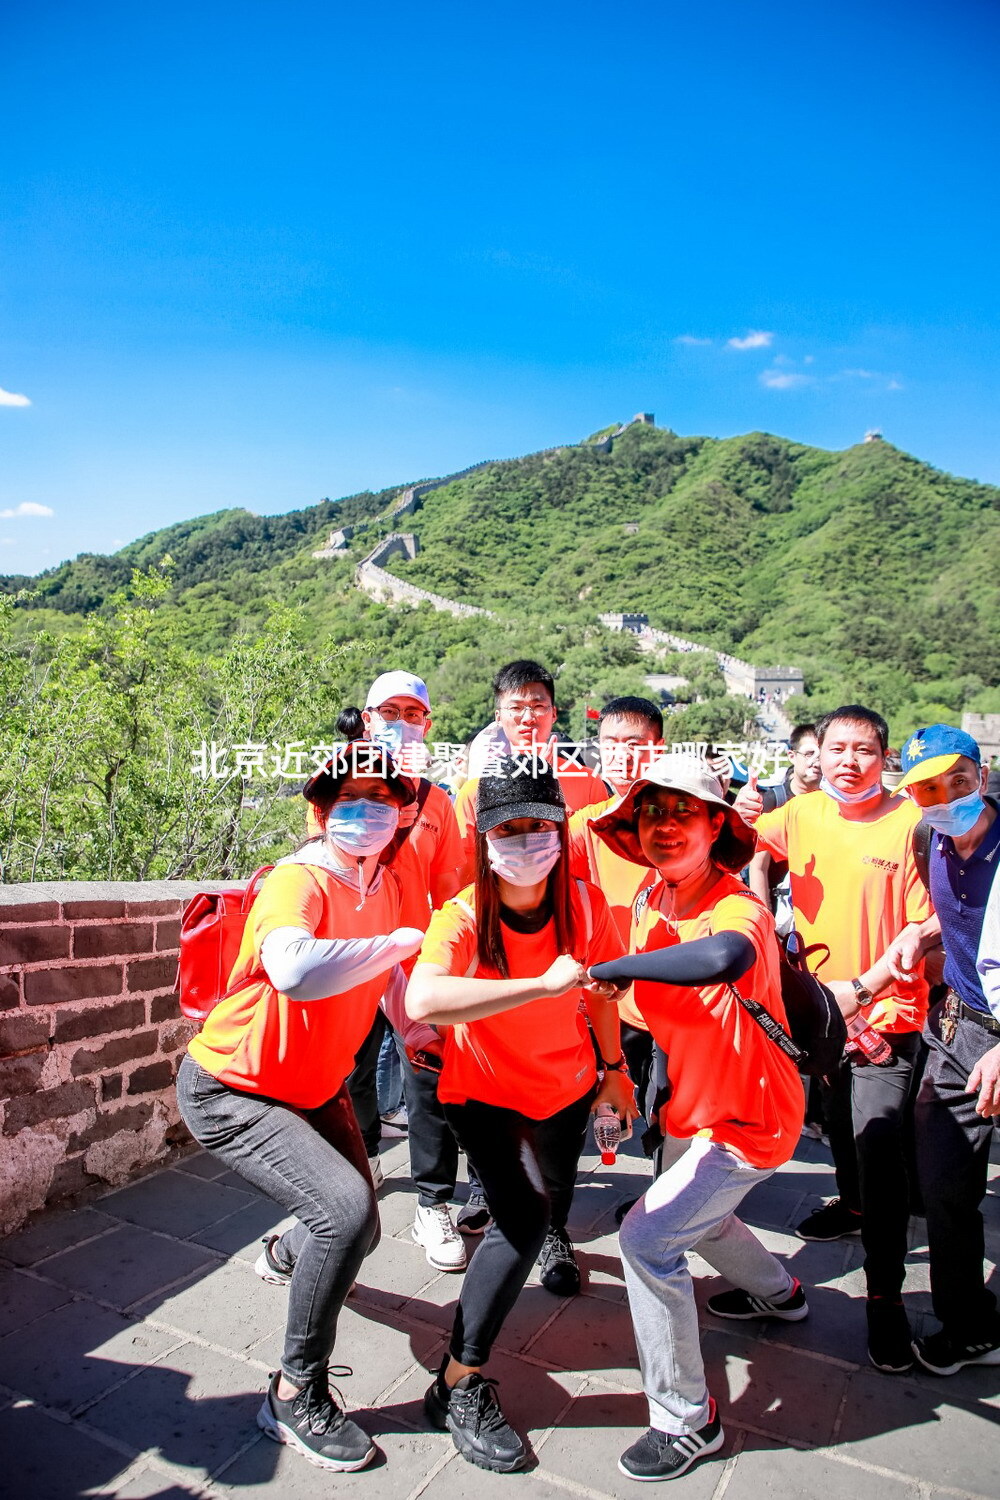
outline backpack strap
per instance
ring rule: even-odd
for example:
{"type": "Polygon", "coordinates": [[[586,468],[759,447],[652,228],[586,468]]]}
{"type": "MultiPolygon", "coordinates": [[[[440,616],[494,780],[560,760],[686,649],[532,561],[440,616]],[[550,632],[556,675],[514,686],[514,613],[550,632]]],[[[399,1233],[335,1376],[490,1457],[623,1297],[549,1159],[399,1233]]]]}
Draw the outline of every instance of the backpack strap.
{"type": "Polygon", "coordinates": [[[914,829],[912,843],[914,858],[918,873],[925,889],[929,890],[929,860],[934,831],[931,825],[921,818],[914,829]]]}
{"type": "Polygon", "coordinates": [[[798,1066],[807,1061],[807,1054],[795,1044],[791,1037],[774,1017],[755,998],[743,996],[731,983],[726,986],[741,1006],[779,1048],[788,1057],[798,1066]]]}

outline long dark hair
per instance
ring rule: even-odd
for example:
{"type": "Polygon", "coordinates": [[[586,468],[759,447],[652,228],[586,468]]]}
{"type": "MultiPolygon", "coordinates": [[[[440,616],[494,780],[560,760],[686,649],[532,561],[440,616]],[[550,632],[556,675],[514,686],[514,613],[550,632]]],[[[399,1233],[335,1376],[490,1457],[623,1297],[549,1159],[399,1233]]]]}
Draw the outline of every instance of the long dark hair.
{"type": "MultiPolygon", "coordinates": [[[[475,839],[475,903],[477,930],[477,951],[480,964],[493,968],[502,978],[509,978],[509,968],[502,934],[498,877],[489,864],[487,834],[477,829],[475,839]]],[[[560,841],[560,857],[547,878],[545,901],[550,905],[555,921],[558,953],[574,953],[577,937],[571,901],[571,884],[567,825],[565,821],[556,824],[560,841]]]]}

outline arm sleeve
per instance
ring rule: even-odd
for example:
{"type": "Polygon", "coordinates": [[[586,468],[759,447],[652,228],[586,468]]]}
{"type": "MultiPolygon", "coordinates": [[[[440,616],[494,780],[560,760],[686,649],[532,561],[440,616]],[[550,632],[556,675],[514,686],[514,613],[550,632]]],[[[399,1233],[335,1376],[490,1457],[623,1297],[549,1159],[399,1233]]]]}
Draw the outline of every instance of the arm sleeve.
{"type": "Polygon", "coordinates": [[[339,995],[391,968],[418,951],[424,934],[417,928],[400,928],[389,934],[357,939],[318,939],[297,926],[275,927],[264,937],[261,947],[261,961],[268,979],[276,990],[293,1000],[308,1001],[339,995]]]}
{"type": "Polygon", "coordinates": [[[718,981],[734,982],[751,968],[757,957],[753,943],[745,934],[732,931],[721,931],[710,936],[593,966],[592,971],[594,977],[618,983],[642,979],[683,986],[696,986],[718,981]]]}
{"type": "Polygon", "coordinates": [[[1000,1020],[1000,880],[995,875],[985,910],[978,953],[977,969],[980,976],[984,995],[994,1018],[1000,1020]]]}

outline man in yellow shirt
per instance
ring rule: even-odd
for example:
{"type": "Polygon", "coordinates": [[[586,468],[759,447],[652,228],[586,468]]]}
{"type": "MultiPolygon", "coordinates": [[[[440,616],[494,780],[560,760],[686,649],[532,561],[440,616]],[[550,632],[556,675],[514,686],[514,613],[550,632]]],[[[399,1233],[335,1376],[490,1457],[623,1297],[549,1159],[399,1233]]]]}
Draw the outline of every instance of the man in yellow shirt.
{"type": "Polygon", "coordinates": [[[832,989],[847,1019],[859,1013],[888,1042],[893,1055],[888,1065],[846,1064],[840,1089],[830,1090],[830,1135],[840,1197],[809,1216],[796,1230],[804,1239],[829,1240],[860,1232],[865,1247],[870,1361],[887,1374],[911,1368],[910,1328],[901,1301],[910,1209],[904,1131],[921,1059],[920,1035],[927,1009],[927,986],[921,970],[903,980],[895,978],[884,955],[907,923],[924,921],[931,907],[913,852],[919,808],[886,792],[881,781],[889,730],[882,716],[860,705],[847,705],[823,717],[816,726],[823,775],[819,794],[796,797],[766,814],[754,777],[736,799],[737,812],[755,829],[758,845],[789,864],[796,931],[811,970],[832,989]]]}

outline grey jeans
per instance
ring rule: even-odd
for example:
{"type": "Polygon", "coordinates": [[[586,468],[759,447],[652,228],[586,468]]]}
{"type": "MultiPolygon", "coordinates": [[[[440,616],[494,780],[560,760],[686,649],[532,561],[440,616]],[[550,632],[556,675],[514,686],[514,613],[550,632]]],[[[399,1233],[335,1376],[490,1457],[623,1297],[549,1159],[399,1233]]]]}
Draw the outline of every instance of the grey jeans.
{"type": "Polygon", "coordinates": [[[668,1137],[663,1144],[663,1171],[624,1219],[619,1235],[628,1295],[652,1428],[671,1434],[695,1433],[709,1421],[709,1399],[700,1344],[697,1309],[686,1254],[693,1249],[731,1283],[755,1296],[781,1300],[791,1289],[794,1279],[733,1212],[750,1189],[770,1176],[773,1169],[754,1169],[728,1150],[704,1138],[683,1141],[668,1137]]]}
{"type": "Polygon", "coordinates": [[[222,1084],[186,1054],[177,1077],[177,1096],[181,1114],[196,1140],[299,1220],[273,1248],[276,1258],[293,1269],[290,1285],[282,1371],[291,1382],[302,1386],[326,1368],[333,1348],[339,1313],[366,1254],[377,1242],[379,1221],[365,1150],[346,1088],[317,1109],[301,1110],[273,1099],[241,1092],[222,1084]]]}

